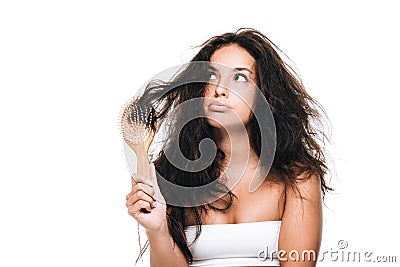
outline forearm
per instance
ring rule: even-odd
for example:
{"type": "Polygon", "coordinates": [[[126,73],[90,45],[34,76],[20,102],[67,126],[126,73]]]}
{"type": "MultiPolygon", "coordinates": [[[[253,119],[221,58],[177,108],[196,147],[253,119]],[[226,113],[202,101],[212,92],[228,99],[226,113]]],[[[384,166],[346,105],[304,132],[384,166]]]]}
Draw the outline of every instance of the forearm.
{"type": "Polygon", "coordinates": [[[182,266],[179,261],[174,251],[170,238],[168,231],[164,231],[161,233],[146,233],[149,241],[150,255],[150,267],[178,267],[182,266]]]}

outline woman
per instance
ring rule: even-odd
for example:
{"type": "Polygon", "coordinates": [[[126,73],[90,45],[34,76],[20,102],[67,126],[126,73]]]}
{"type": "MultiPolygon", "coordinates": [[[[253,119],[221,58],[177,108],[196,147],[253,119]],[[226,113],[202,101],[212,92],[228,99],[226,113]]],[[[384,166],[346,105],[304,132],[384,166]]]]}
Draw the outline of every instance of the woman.
{"type": "Polygon", "coordinates": [[[319,142],[324,140],[324,132],[316,127],[322,122],[317,103],[305,90],[301,82],[281,58],[275,45],[265,36],[253,29],[241,29],[236,32],[213,37],[203,44],[200,50],[191,62],[205,62],[188,66],[169,82],[151,82],[146,89],[142,98],[158,103],[160,108],[157,114],[157,128],[171,116],[170,111],[186,101],[200,97],[203,105],[188,105],[176,113],[166,143],[152,165],[151,178],[133,175],[131,192],[125,197],[129,214],[136,219],[145,230],[150,248],[150,266],[315,266],[322,235],[322,198],[329,189],[324,180],[327,170],[323,151],[319,142]],[[208,153],[202,153],[200,140],[212,139],[217,148],[210,164],[200,170],[192,171],[173,164],[178,147],[187,159],[195,161],[208,153]],[[263,108],[258,92],[266,99],[273,117],[274,125],[268,119],[268,114],[257,116],[263,108]],[[187,188],[207,186],[207,190],[200,190],[177,194],[167,183],[187,188]],[[201,113],[205,116],[199,116],[188,122],[187,115],[201,113]],[[264,151],[273,140],[275,150],[264,151]]]}

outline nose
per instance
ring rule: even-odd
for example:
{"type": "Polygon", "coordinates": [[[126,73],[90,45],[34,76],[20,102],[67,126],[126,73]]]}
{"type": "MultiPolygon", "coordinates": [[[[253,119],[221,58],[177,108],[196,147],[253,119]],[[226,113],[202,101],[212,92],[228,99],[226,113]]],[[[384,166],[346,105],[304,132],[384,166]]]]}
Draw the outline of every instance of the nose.
{"type": "Polygon", "coordinates": [[[219,84],[215,86],[215,97],[224,96],[222,97],[227,97],[228,95],[228,89],[222,85],[220,84],[219,84]]]}

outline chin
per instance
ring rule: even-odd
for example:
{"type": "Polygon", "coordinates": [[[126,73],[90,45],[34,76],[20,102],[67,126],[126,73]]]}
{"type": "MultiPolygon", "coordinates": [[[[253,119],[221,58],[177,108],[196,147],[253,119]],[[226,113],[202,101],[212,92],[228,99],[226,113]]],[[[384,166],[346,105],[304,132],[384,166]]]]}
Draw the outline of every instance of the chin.
{"type": "Polygon", "coordinates": [[[249,117],[251,116],[241,116],[233,111],[231,112],[211,112],[207,110],[205,110],[205,115],[207,119],[206,120],[209,125],[215,128],[223,130],[236,129],[242,129],[246,127],[248,123],[250,118],[249,117]]]}
{"type": "Polygon", "coordinates": [[[209,118],[206,119],[208,120],[206,120],[209,125],[215,128],[222,129],[223,129],[226,127],[217,121],[213,119],[209,118]]]}
{"type": "Polygon", "coordinates": [[[207,123],[212,127],[216,129],[235,132],[240,131],[247,128],[247,123],[238,123],[237,121],[233,121],[225,120],[222,122],[220,120],[220,122],[211,118],[207,118],[207,123]]]}

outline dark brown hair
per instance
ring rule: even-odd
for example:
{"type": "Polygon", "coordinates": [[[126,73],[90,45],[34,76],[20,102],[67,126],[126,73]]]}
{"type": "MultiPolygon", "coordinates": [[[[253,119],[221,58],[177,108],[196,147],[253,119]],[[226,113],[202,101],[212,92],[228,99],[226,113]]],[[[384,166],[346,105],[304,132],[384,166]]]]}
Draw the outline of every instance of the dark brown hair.
{"type": "MultiPolygon", "coordinates": [[[[271,170],[279,174],[278,182],[287,187],[297,189],[296,185],[300,174],[303,179],[308,179],[312,174],[320,178],[320,183],[323,194],[330,189],[325,182],[325,177],[328,171],[323,146],[327,139],[324,130],[324,117],[325,113],[322,108],[306,91],[300,79],[281,57],[284,53],[261,33],[253,29],[244,28],[234,32],[212,37],[201,45],[201,49],[190,62],[207,62],[216,50],[231,44],[237,44],[248,52],[256,60],[256,84],[266,98],[272,113],[276,129],[276,150],[274,154],[271,170]]],[[[162,193],[167,201],[175,193],[163,189],[161,176],[172,183],[183,186],[194,187],[207,184],[217,179],[222,172],[221,164],[226,155],[219,148],[216,156],[208,167],[198,172],[188,172],[175,167],[166,157],[166,151],[173,155],[175,151],[167,151],[180,148],[183,155],[192,161],[200,156],[199,142],[205,138],[213,139],[211,127],[202,117],[189,122],[178,132],[172,127],[168,133],[168,138],[161,151],[154,160],[162,193]]],[[[143,97],[149,99],[156,100],[161,107],[156,117],[158,121],[163,122],[171,108],[190,99],[203,96],[205,84],[196,82],[181,84],[180,81],[196,75],[190,67],[184,70],[171,81],[153,81],[148,84],[144,93],[143,97]],[[169,92],[161,95],[160,91],[169,92]]],[[[207,208],[217,210],[226,210],[232,205],[235,195],[222,184],[217,184],[214,192],[206,192],[210,194],[217,192],[226,192],[228,197],[221,200],[224,207],[207,204],[196,207],[184,207],[189,198],[207,198],[203,195],[183,195],[179,196],[182,205],[177,206],[167,205],[167,217],[170,234],[190,263],[193,259],[185,235],[184,230],[187,225],[186,219],[188,215],[195,219],[197,225],[202,225],[200,213],[207,208]]],[[[261,148],[261,131],[267,130],[259,128],[257,121],[254,117],[250,120],[251,138],[250,143],[255,152],[260,156],[261,148]]],[[[174,122],[178,123],[186,116],[182,112],[174,122]]],[[[147,243],[137,259],[139,259],[148,245],[147,243]]],[[[201,231],[200,226],[197,230],[197,237],[201,231]]]]}

